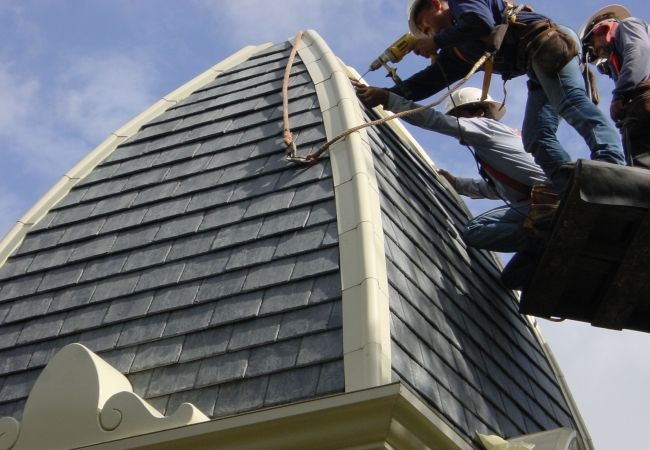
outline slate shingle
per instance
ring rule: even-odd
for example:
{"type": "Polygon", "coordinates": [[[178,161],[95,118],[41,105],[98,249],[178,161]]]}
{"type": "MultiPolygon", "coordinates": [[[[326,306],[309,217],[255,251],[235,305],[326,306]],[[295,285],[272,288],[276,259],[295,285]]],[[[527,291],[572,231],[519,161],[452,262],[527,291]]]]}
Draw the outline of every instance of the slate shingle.
{"type": "Polygon", "coordinates": [[[268,383],[268,377],[260,377],[226,384],[220,387],[219,394],[213,414],[216,417],[224,416],[236,412],[241,412],[259,408],[263,406],[268,383]]]}
{"type": "Polygon", "coordinates": [[[226,351],[232,331],[232,326],[223,326],[205,330],[187,335],[180,358],[180,362],[203,359],[212,356],[220,354],[226,351]]]}
{"type": "Polygon", "coordinates": [[[287,403],[314,396],[317,388],[320,371],[319,366],[307,367],[279,373],[270,376],[269,383],[265,400],[265,405],[271,405],[281,403],[287,403]]]}
{"type": "Polygon", "coordinates": [[[131,371],[137,371],[169,365],[177,362],[181,352],[184,336],[175,337],[175,338],[160,340],[140,345],[137,351],[135,358],[131,367],[131,371]]]}
{"type": "Polygon", "coordinates": [[[245,350],[240,352],[230,353],[202,360],[200,369],[199,369],[196,381],[196,386],[205,386],[217,384],[236,379],[242,378],[246,369],[249,357],[249,351],[245,350]]]}

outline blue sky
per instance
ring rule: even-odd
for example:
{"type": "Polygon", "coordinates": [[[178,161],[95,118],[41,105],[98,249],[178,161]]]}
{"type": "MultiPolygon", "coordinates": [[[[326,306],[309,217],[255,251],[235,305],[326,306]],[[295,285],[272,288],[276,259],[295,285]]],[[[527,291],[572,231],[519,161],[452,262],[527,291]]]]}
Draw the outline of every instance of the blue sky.
{"type": "MultiPolygon", "coordinates": [[[[246,45],[284,41],[301,29],[315,28],[342,60],[363,73],[371,60],[406,29],[406,0],[377,0],[372,2],[356,0],[211,0],[85,0],[0,0],[0,115],[0,237],[14,224],[65,172],[116,129],[169,92],[246,45]]],[[[650,335],[632,332],[613,332],[578,323],[556,324],[540,320],[541,328],[556,355],[598,449],[640,448],[646,440],[645,430],[649,418],[650,335]]],[[[410,128],[438,165],[462,176],[474,176],[475,166],[465,149],[451,139],[410,128]]],[[[534,0],[529,4],[558,22],[577,29],[588,15],[609,2],[588,0],[542,2],[534,0]]],[[[508,83],[508,111],[503,122],[520,127],[526,95],[523,78],[508,83]]],[[[561,126],[560,139],[575,158],[589,155],[581,138],[568,126],[561,126]]],[[[404,78],[427,62],[411,54],[397,69],[404,78]]],[[[650,8],[645,0],[635,0],[625,3],[634,15],[650,20],[650,8]]],[[[607,108],[612,86],[608,79],[598,80],[607,108]]],[[[372,85],[390,85],[379,70],[366,78],[372,85]]],[[[500,79],[494,78],[491,93],[497,100],[502,98],[500,79]]],[[[470,207],[476,212],[495,206],[492,202],[473,202],[470,207]]],[[[480,77],[472,83],[480,85],[480,77]]]]}

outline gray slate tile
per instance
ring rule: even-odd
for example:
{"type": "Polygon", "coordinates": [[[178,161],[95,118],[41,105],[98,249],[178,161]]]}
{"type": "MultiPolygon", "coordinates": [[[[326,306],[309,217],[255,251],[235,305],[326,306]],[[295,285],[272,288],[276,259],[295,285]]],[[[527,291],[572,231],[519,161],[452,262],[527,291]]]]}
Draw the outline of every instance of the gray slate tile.
{"type": "Polygon", "coordinates": [[[297,365],[306,365],[330,360],[343,357],[343,333],[341,329],[334,330],[303,337],[297,360],[297,365]]]}
{"type": "Polygon", "coordinates": [[[301,255],[297,258],[296,267],[292,274],[291,278],[295,279],[330,271],[337,270],[339,266],[339,259],[338,246],[311,253],[301,255]]]}
{"type": "Polygon", "coordinates": [[[204,230],[211,229],[225,225],[235,223],[241,220],[250,202],[240,202],[225,206],[209,211],[205,215],[204,220],[200,227],[200,230],[204,230]]]}
{"type": "Polygon", "coordinates": [[[260,314],[265,315],[271,313],[283,311],[290,309],[295,309],[307,305],[311,292],[311,288],[313,284],[312,279],[300,282],[289,283],[267,289],[264,294],[264,299],[260,310],[260,314]]]}
{"type": "Polygon", "coordinates": [[[31,252],[37,250],[49,247],[52,247],[56,245],[64,234],[66,229],[57,229],[48,231],[36,233],[28,233],[18,250],[21,253],[31,252]]]}
{"type": "Polygon", "coordinates": [[[327,225],[324,225],[297,231],[282,237],[275,251],[275,256],[276,258],[303,253],[319,248],[323,242],[327,229],[327,225]]]}
{"type": "Polygon", "coordinates": [[[183,261],[175,263],[168,263],[152,269],[147,270],[141,275],[136,288],[137,291],[141,291],[177,283],[179,280],[184,268],[184,263],[183,261]]]}
{"type": "Polygon", "coordinates": [[[196,282],[192,282],[169,288],[164,288],[155,292],[153,300],[148,311],[149,314],[156,312],[179,308],[180,307],[190,305],[194,302],[201,284],[201,280],[196,282]]]}
{"type": "Polygon", "coordinates": [[[42,283],[43,275],[40,274],[24,277],[4,283],[0,292],[0,301],[11,299],[34,294],[42,283]]]}
{"type": "Polygon", "coordinates": [[[295,366],[299,348],[300,348],[300,339],[294,339],[294,340],[278,343],[267,346],[261,347],[251,350],[250,356],[245,374],[246,377],[253,377],[272,373],[291,368],[295,366]]]}
{"type": "MultiPolygon", "coordinates": [[[[55,315],[51,315],[25,323],[24,328],[21,326],[17,329],[23,328],[17,341],[19,345],[21,344],[54,337],[58,335],[63,325],[66,314],[57,314],[55,315]]],[[[11,335],[7,336],[5,335],[1,341],[3,342],[16,342],[11,335]]],[[[11,327],[3,327],[2,331],[11,331],[11,327]]]]}
{"type": "Polygon", "coordinates": [[[282,403],[288,403],[314,396],[316,393],[320,371],[320,367],[314,366],[274,374],[270,376],[267,392],[265,399],[265,405],[270,405],[282,403]]]}
{"type": "Polygon", "coordinates": [[[334,273],[327,275],[321,276],[315,279],[311,292],[309,303],[312,304],[319,303],[341,297],[341,277],[339,273],[334,273]]]}
{"type": "Polygon", "coordinates": [[[294,337],[327,329],[332,309],[332,303],[326,303],[291,312],[285,313],[282,319],[280,330],[277,338],[282,339],[294,337]]]}
{"type": "Polygon", "coordinates": [[[213,315],[214,305],[210,303],[196,306],[175,311],[170,314],[163,336],[169,336],[181,334],[185,334],[189,332],[203,329],[207,327],[213,315]]]}
{"type": "Polygon", "coordinates": [[[272,286],[278,284],[287,282],[290,278],[294,270],[295,262],[294,258],[289,258],[287,259],[279,260],[260,266],[250,269],[243,287],[246,290],[257,289],[263,287],[272,286]]]}
{"type": "Polygon", "coordinates": [[[120,273],[127,259],[127,255],[123,254],[117,254],[115,255],[109,255],[105,257],[88,262],[80,279],[81,282],[102,278],[120,273]]]}
{"type": "MultiPolygon", "coordinates": [[[[3,325],[0,329],[0,349],[9,348],[13,347],[16,343],[22,333],[24,328],[33,326],[33,324],[29,323],[25,325],[21,323],[10,325],[3,325]]],[[[28,342],[32,339],[29,339],[29,333],[26,333],[27,339],[21,342],[28,342]]]]}
{"type": "Polygon", "coordinates": [[[125,323],[120,337],[118,341],[118,346],[126,346],[158,339],[161,337],[167,322],[168,314],[158,314],[156,315],[151,315],[141,319],[125,323]]]}
{"type": "Polygon", "coordinates": [[[12,258],[8,259],[0,268],[0,279],[4,279],[24,274],[34,258],[34,255],[27,255],[27,256],[12,258]]]}
{"type": "Polygon", "coordinates": [[[147,396],[159,396],[165,394],[169,394],[193,388],[197,378],[200,362],[191,362],[193,363],[179,364],[155,369],[149,385],[147,396]]]}
{"type": "Polygon", "coordinates": [[[232,331],[232,326],[222,326],[187,335],[179,361],[183,362],[202,359],[223,353],[226,351],[232,331]]]}
{"type": "Polygon", "coordinates": [[[70,333],[97,327],[102,323],[108,309],[108,304],[98,304],[69,312],[60,331],[61,334],[68,334],[70,333]]]}
{"type": "Polygon", "coordinates": [[[0,374],[5,374],[25,370],[28,366],[30,360],[32,356],[33,346],[24,346],[7,350],[0,352],[0,374]]]}
{"type": "Polygon", "coordinates": [[[267,262],[271,260],[274,254],[278,242],[277,238],[270,238],[272,239],[258,240],[254,241],[248,244],[243,245],[232,250],[229,257],[228,262],[225,268],[228,270],[232,270],[267,262]]]}
{"type": "Polygon", "coordinates": [[[72,261],[76,261],[88,258],[95,257],[107,254],[111,250],[116,239],[116,234],[111,234],[92,239],[73,247],[74,252],[70,255],[69,260],[72,261]]]}
{"type": "Polygon", "coordinates": [[[140,277],[140,273],[135,273],[112,278],[98,283],[91,300],[93,302],[100,302],[108,299],[130,294],[134,291],[136,285],[140,277]]]}
{"type": "Polygon", "coordinates": [[[265,217],[264,219],[264,223],[259,233],[260,238],[261,237],[297,229],[304,227],[308,219],[310,211],[309,207],[291,210],[287,212],[265,217]]]}
{"type": "Polygon", "coordinates": [[[153,293],[145,293],[121,298],[112,301],[104,318],[104,323],[108,323],[130,319],[142,316],[146,314],[153,300],[153,293]]]}
{"type": "Polygon", "coordinates": [[[319,395],[324,395],[341,392],[344,392],[345,388],[344,372],[343,361],[335,361],[321,366],[321,370],[316,393],[319,395]]]}
{"type": "Polygon", "coordinates": [[[211,325],[222,324],[248,318],[252,318],[258,315],[262,301],[262,292],[254,292],[220,300],[215,303],[215,308],[211,322],[211,325]]]}
{"type": "MultiPolygon", "coordinates": [[[[182,281],[191,280],[221,273],[224,269],[230,257],[231,250],[225,250],[227,251],[214,252],[203,255],[185,261],[185,268],[181,278],[182,281]]],[[[206,247],[201,250],[205,251],[206,247]]]]}
{"type": "Polygon", "coordinates": [[[132,248],[138,246],[150,244],[153,240],[157,233],[159,228],[159,224],[152,224],[152,225],[119,232],[112,248],[112,252],[116,252],[132,248]]]}
{"type": "Polygon", "coordinates": [[[41,292],[65,286],[75,285],[79,280],[84,270],[85,264],[81,263],[82,264],[67,265],[61,268],[49,271],[45,275],[37,290],[41,292]]]}
{"type": "Polygon", "coordinates": [[[167,258],[168,261],[185,258],[203,253],[210,249],[212,243],[216,237],[217,231],[209,231],[207,232],[199,233],[192,236],[188,236],[175,240],[172,245],[172,248],[167,258]]]}
{"type": "Polygon", "coordinates": [[[246,271],[236,271],[210,278],[204,280],[197,296],[197,301],[201,302],[205,301],[212,300],[234,295],[240,293],[244,282],[246,278],[246,271]]]}
{"type": "Polygon", "coordinates": [[[135,226],[141,223],[147,212],[147,208],[138,208],[119,213],[116,215],[112,215],[107,218],[101,229],[101,233],[108,233],[112,231],[120,230],[135,226]]]}
{"type": "Polygon", "coordinates": [[[213,385],[241,378],[243,377],[248,363],[249,356],[249,352],[246,350],[233,353],[228,353],[214,357],[202,360],[196,381],[196,386],[206,386],[213,385]]]}
{"type": "Polygon", "coordinates": [[[45,314],[47,311],[52,301],[52,295],[44,295],[29,297],[16,301],[10,305],[10,310],[5,319],[7,323],[45,314]]]}
{"type": "Polygon", "coordinates": [[[171,243],[164,243],[134,250],[130,253],[126,262],[122,270],[126,272],[136,269],[143,268],[159,264],[164,262],[171,248],[171,243]]]}
{"type": "Polygon", "coordinates": [[[185,215],[179,218],[161,224],[160,229],[154,240],[162,240],[185,235],[196,232],[203,220],[203,213],[193,214],[185,215]]]}
{"type": "Polygon", "coordinates": [[[217,188],[206,191],[198,192],[194,194],[187,208],[187,211],[193,211],[220,205],[228,202],[234,190],[234,185],[227,185],[225,186],[221,186],[217,188]]]}
{"type": "Polygon", "coordinates": [[[281,316],[277,315],[268,317],[255,319],[235,325],[233,331],[229,346],[229,350],[236,350],[257,345],[273,342],[277,339],[280,324],[281,316]]]}
{"type": "Polygon", "coordinates": [[[87,347],[92,351],[96,353],[99,352],[111,350],[115,347],[121,334],[123,324],[117,324],[112,326],[100,328],[82,333],[79,338],[79,342],[87,347]]]}
{"type": "Polygon", "coordinates": [[[177,362],[181,352],[184,339],[184,335],[174,338],[162,340],[140,345],[137,351],[136,356],[131,367],[131,371],[137,371],[169,365],[177,362]]]}
{"type": "Polygon", "coordinates": [[[219,387],[209,387],[207,388],[199,389],[188,391],[178,392],[171,395],[167,406],[168,414],[172,414],[184,403],[189,403],[193,405],[197,408],[204,414],[209,417],[213,415],[214,408],[218,395],[219,387]]]}
{"type": "Polygon", "coordinates": [[[263,219],[259,218],[245,222],[241,222],[221,229],[212,245],[213,249],[221,248],[254,240],[257,236],[262,226],[263,219]]]}
{"type": "Polygon", "coordinates": [[[217,417],[223,416],[237,412],[241,412],[262,407],[264,403],[264,399],[268,383],[268,377],[260,377],[226,384],[220,387],[219,396],[214,411],[214,416],[217,417]]]}

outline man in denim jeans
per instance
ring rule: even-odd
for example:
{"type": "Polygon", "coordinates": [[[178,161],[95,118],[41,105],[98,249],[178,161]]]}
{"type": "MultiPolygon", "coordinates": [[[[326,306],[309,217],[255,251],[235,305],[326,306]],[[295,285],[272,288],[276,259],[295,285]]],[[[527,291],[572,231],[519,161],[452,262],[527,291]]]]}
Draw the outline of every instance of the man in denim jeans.
{"type": "MultiPolygon", "coordinates": [[[[579,43],[576,34],[568,28],[557,26],[544,16],[534,12],[529,8],[517,9],[501,0],[410,0],[408,10],[409,28],[419,39],[414,48],[416,54],[426,57],[437,56],[437,62],[403,81],[405,86],[411,93],[409,99],[418,100],[431,96],[466,75],[476,60],[490,47],[488,43],[491,33],[500,25],[510,23],[494,60],[494,71],[507,80],[525,74],[529,77],[529,91],[522,131],[524,148],[534,156],[535,160],[559,192],[565,189],[565,172],[559,170],[561,165],[570,161],[570,157],[558,140],[556,134],[561,116],[580,133],[590,149],[592,159],[617,164],[626,164],[618,133],[605,116],[587,96],[577,54],[579,43]]],[[[388,90],[403,95],[401,89],[396,86],[388,90]]],[[[376,106],[379,102],[369,99],[367,105],[376,106]]]]}
{"type": "MultiPolygon", "coordinates": [[[[446,178],[459,194],[475,198],[501,199],[506,205],[492,209],[472,219],[466,224],[462,234],[464,242],[469,246],[499,252],[519,252],[528,256],[537,249],[535,238],[523,231],[522,224],[529,211],[531,189],[533,185],[547,185],[549,181],[529,153],[524,152],[520,132],[498,121],[505,113],[505,109],[488,97],[481,101],[481,89],[468,87],[454,92],[446,106],[446,114],[430,109],[406,116],[404,120],[419,127],[457,138],[460,142],[471,147],[483,179],[458,178],[443,170],[438,170],[439,174],[446,178]]],[[[380,98],[383,108],[396,113],[417,108],[418,104],[385,90],[368,86],[356,81],[352,81],[360,100],[366,104],[366,99],[380,98]]],[[[507,287],[519,288],[525,278],[509,269],[501,279],[507,287]]]]}

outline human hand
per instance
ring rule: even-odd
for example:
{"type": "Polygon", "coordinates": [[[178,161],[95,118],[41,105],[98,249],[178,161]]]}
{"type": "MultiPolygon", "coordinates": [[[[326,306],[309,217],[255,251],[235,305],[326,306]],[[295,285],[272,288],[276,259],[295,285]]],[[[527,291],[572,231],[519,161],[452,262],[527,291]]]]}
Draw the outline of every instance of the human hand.
{"type": "Polygon", "coordinates": [[[437,53],[438,48],[433,39],[429,37],[425,38],[421,38],[416,41],[413,48],[413,52],[417,55],[422,56],[428,58],[435,56],[437,53]]]}
{"type": "Polygon", "coordinates": [[[452,187],[456,188],[456,177],[447,171],[443,169],[437,169],[438,174],[445,178],[451,185],[452,187]]]}
{"type": "Polygon", "coordinates": [[[622,120],[625,116],[625,105],[623,100],[620,99],[616,100],[612,100],[610,107],[610,116],[614,121],[618,121],[622,120]]]}
{"type": "Polygon", "coordinates": [[[368,86],[356,80],[350,79],[352,84],[355,89],[357,96],[366,107],[373,108],[380,105],[387,106],[389,97],[389,92],[384,89],[368,86]]]}

